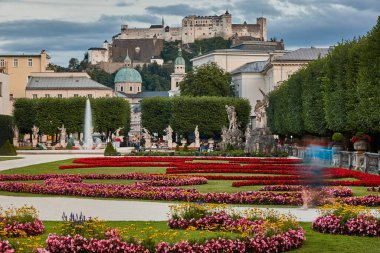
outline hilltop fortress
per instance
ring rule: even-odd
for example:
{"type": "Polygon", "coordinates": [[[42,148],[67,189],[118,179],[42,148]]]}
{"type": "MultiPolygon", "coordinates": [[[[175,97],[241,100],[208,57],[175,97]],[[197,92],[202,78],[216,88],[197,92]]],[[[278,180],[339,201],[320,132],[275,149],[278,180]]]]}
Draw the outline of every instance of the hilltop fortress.
{"type": "Polygon", "coordinates": [[[197,16],[193,15],[182,18],[182,27],[170,27],[164,25],[164,21],[159,25],[152,25],[148,28],[129,28],[127,24],[122,24],[120,33],[112,37],[112,43],[105,41],[102,48],[91,48],[88,51],[90,64],[109,63],[122,63],[128,53],[136,64],[147,63],[153,59],[158,58],[163,48],[163,41],[180,41],[184,44],[193,43],[197,40],[219,37],[226,39],[237,39],[261,41],[267,41],[267,35],[266,18],[263,17],[257,18],[256,24],[248,24],[245,22],[242,24],[232,24],[232,15],[227,11],[219,16],[197,16]]]}
{"type": "Polygon", "coordinates": [[[128,25],[122,25],[121,32],[118,36],[114,37],[117,39],[154,39],[152,38],[161,39],[168,41],[172,41],[181,40],[183,44],[193,43],[197,40],[206,39],[216,37],[221,37],[225,39],[229,39],[233,36],[244,37],[251,37],[256,40],[265,41],[267,40],[266,18],[257,18],[256,24],[248,24],[245,22],[242,24],[231,24],[232,16],[228,11],[224,14],[219,16],[216,15],[212,16],[194,16],[196,15],[186,16],[182,21],[182,27],[174,27],[164,26],[164,22],[160,25],[153,25],[149,28],[136,28],[132,29],[128,28],[128,25]]]}

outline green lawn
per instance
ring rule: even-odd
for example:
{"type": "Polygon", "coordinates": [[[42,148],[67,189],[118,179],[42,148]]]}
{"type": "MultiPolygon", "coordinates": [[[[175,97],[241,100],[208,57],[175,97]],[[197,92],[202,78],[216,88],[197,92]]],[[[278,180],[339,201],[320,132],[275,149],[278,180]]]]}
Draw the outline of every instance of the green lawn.
{"type": "MultiPolygon", "coordinates": [[[[380,253],[380,241],[379,237],[365,237],[338,235],[322,234],[311,229],[311,222],[302,222],[301,225],[304,229],[306,233],[306,243],[299,249],[290,252],[303,253],[335,253],[339,252],[350,253],[355,253],[359,252],[368,253],[380,253]]],[[[140,221],[128,222],[112,222],[110,221],[106,223],[112,227],[119,227],[128,231],[129,236],[137,236],[139,237],[156,235],[155,240],[157,242],[165,240],[172,243],[184,240],[204,239],[221,236],[235,237],[237,234],[225,233],[219,233],[196,231],[170,230],[167,226],[165,221],[157,222],[144,222],[140,221]]],[[[41,245],[43,245],[49,233],[54,233],[59,222],[46,221],[44,223],[46,230],[44,234],[36,238],[32,238],[32,240],[41,242],[41,245]]],[[[26,238],[18,239],[14,238],[9,240],[14,244],[17,241],[26,241],[26,238]]]]}
{"type": "Polygon", "coordinates": [[[22,159],[22,157],[0,157],[0,162],[3,161],[11,160],[22,159]]]}

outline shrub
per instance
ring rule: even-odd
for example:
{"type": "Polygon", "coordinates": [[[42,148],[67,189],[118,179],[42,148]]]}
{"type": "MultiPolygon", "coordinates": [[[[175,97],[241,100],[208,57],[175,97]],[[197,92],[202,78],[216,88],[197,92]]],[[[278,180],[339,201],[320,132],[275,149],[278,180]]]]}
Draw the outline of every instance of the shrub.
{"type": "Polygon", "coordinates": [[[13,118],[12,116],[4,115],[0,115],[0,130],[1,128],[0,135],[0,148],[6,140],[12,141],[13,135],[13,129],[12,131],[13,123],[13,118]]]}
{"type": "Polygon", "coordinates": [[[185,144],[183,150],[184,152],[188,152],[189,150],[188,146],[189,145],[185,144]]]}
{"type": "Polygon", "coordinates": [[[332,136],[332,140],[335,142],[342,142],[344,139],[344,137],[342,133],[338,132],[334,133],[332,136]]]}
{"type": "Polygon", "coordinates": [[[113,146],[111,142],[109,142],[106,147],[106,148],[104,152],[104,156],[118,156],[119,154],[113,146]]]}
{"type": "Polygon", "coordinates": [[[12,156],[16,156],[17,154],[17,153],[14,146],[8,141],[10,140],[6,140],[0,148],[0,155],[12,156]]]}

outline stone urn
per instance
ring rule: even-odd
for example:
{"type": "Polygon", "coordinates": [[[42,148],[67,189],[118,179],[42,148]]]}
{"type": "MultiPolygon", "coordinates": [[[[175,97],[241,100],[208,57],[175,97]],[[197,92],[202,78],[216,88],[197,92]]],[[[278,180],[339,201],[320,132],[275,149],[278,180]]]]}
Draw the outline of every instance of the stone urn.
{"type": "Polygon", "coordinates": [[[367,150],[368,142],[367,140],[359,140],[354,143],[353,144],[355,151],[362,152],[366,151],[367,150]]]}

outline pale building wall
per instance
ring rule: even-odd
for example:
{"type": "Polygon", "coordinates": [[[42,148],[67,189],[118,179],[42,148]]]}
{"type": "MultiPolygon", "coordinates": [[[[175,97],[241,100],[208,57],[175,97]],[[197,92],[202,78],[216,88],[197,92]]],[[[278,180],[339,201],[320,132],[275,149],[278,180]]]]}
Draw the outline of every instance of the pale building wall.
{"type": "Polygon", "coordinates": [[[0,115],[11,115],[11,104],[9,96],[9,76],[6,74],[0,73],[0,115]]]}
{"type": "Polygon", "coordinates": [[[142,87],[141,83],[115,83],[115,91],[123,92],[127,94],[136,94],[140,92],[142,92],[142,87]]]}
{"type": "Polygon", "coordinates": [[[171,73],[171,90],[173,90],[177,88],[178,86],[179,88],[179,83],[184,80],[185,75],[183,74],[177,74],[173,73],[172,75],[171,73]]]}
{"type": "Polygon", "coordinates": [[[101,62],[108,62],[109,60],[109,51],[107,50],[99,50],[91,49],[93,50],[88,50],[88,54],[89,62],[90,64],[94,65],[101,62]]]}
{"type": "Polygon", "coordinates": [[[61,96],[62,94],[62,98],[79,97],[88,97],[90,94],[92,98],[107,97],[111,97],[114,95],[113,90],[96,90],[92,89],[80,90],[71,90],[63,89],[61,90],[26,90],[26,97],[29,98],[44,98],[48,96],[54,98],[58,98],[60,94],[61,96]]]}
{"type": "Polygon", "coordinates": [[[28,76],[33,72],[54,72],[46,69],[48,65],[49,61],[47,54],[43,51],[40,55],[9,55],[11,56],[4,55],[0,55],[0,63],[3,59],[5,64],[3,68],[4,73],[9,74],[9,82],[10,96],[14,98],[20,98],[25,97],[25,90],[28,80],[28,76]],[[14,66],[14,60],[17,59],[18,67],[14,66]],[[33,60],[31,66],[28,65],[29,59],[33,60]]]}
{"type": "Polygon", "coordinates": [[[234,51],[226,50],[217,50],[209,54],[200,56],[192,59],[193,67],[197,67],[201,65],[213,62],[217,63],[221,68],[228,72],[230,72],[242,66],[247,63],[257,61],[265,61],[269,59],[269,53],[255,53],[247,51],[238,50],[234,51]]]}
{"type": "Polygon", "coordinates": [[[275,63],[271,64],[265,74],[266,88],[269,92],[273,90],[280,85],[285,81],[289,79],[289,77],[305,65],[308,63],[306,62],[295,62],[291,63],[275,63]]]}
{"type": "Polygon", "coordinates": [[[260,89],[266,92],[266,84],[264,79],[264,75],[261,73],[240,73],[232,76],[232,81],[235,86],[236,91],[236,95],[239,97],[248,99],[250,103],[252,109],[251,110],[250,116],[255,116],[254,110],[257,100],[262,100],[262,95],[259,89],[260,89]]]}

